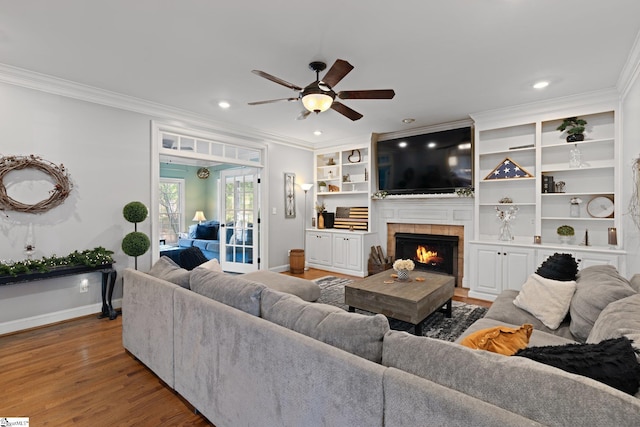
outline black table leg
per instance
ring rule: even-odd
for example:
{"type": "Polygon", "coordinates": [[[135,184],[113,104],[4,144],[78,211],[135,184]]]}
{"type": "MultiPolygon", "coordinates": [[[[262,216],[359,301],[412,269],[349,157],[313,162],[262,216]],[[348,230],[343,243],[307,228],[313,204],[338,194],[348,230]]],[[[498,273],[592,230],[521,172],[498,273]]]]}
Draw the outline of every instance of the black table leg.
{"type": "Polygon", "coordinates": [[[452,316],[452,299],[449,299],[446,304],[444,309],[444,313],[446,318],[451,318],[452,316]]]}
{"type": "Polygon", "coordinates": [[[422,323],[424,322],[421,322],[415,325],[415,327],[414,334],[417,336],[422,336],[423,330],[422,323]]]}
{"type": "Polygon", "coordinates": [[[355,307],[351,306],[348,306],[348,311],[351,312],[355,312],[355,307]]]}
{"type": "Polygon", "coordinates": [[[102,311],[98,318],[104,318],[108,317],[110,320],[114,320],[117,316],[117,312],[112,305],[112,297],[117,273],[115,269],[110,269],[101,271],[102,277],[102,311]]]}

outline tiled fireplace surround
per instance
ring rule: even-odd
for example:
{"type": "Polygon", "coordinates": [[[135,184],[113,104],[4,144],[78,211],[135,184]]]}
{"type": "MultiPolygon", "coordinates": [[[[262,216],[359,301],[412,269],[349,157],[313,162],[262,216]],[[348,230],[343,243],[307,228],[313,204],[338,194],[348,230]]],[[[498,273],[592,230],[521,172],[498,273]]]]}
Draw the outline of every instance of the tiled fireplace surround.
{"type": "Polygon", "coordinates": [[[387,254],[393,258],[395,254],[395,232],[407,233],[453,235],[459,237],[458,262],[458,277],[456,282],[464,287],[469,287],[469,262],[465,262],[465,254],[469,254],[468,243],[473,239],[473,199],[461,197],[440,197],[428,196],[418,197],[402,196],[396,197],[390,196],[385,199],[374,201],[373,206],[381,241],[386,243],[387,254]]]}

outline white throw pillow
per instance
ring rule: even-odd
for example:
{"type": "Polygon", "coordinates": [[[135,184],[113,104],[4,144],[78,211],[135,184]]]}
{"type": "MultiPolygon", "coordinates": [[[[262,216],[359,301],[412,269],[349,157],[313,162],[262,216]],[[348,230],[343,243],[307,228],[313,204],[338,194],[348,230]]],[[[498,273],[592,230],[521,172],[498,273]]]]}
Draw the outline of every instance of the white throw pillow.
{"type": "Polygon", "coordinates": [[[219,263],[217,259],[214,258],[204,263],[199,265],[198,268],[203,268],[211,271],[222,272],[223,272],[222,268],[219,263]]]}
{"type": "Polygon", "coordinates": [[[553,330],[557,329],[568,313],[572,297],[576,289],[576,281],[559,281],[545,278],[540,275],[533,273],[523,285],[520,292],[513,302],[518,307],[530,313],[542,322],[544,325],[553,330]]]}

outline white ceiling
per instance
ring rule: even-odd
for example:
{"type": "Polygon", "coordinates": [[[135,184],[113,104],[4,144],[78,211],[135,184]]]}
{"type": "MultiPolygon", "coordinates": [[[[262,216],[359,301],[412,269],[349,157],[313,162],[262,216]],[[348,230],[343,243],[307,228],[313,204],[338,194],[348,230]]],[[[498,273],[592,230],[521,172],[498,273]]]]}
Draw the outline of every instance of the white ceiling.
{"type": "Polygon", "coordinates": [[[349,1],[325,0],[318,2],[295,0],[175,0],[0,0],[0,63],[21,68],[205,115],[216,123],[245,127],[311,145],[350,139],[376,132],[391,132],[468,118],[471,113],[615,87],[640,30],[640,0],[385,0],[349,1]],[[393,88],[397,94],[393,100],[349,100],[343,102],[365,116],[356,123],[331,110],[303,121],[294,120],[303,107],[298,102],[248,106],[246,102],[297,96],[292,90],[252,74],[251,69],[259,69],[302,87],[316,79],[307,63],[320,59],[330,65],[338,58],[347,60],[356,68],[336,86],[336,90],[377,89],[393,88]],[[530,86],[541,78],[552,84],[539,92],[530,86]],[[229,101],[232,107],[224,111],[216,105],[221,100],[229,101]],[[401,124],[403,118],[415,118],[411,125],[401,124]],[[312,135],[315,129],[323,130],[322,137],[312,135]]]}

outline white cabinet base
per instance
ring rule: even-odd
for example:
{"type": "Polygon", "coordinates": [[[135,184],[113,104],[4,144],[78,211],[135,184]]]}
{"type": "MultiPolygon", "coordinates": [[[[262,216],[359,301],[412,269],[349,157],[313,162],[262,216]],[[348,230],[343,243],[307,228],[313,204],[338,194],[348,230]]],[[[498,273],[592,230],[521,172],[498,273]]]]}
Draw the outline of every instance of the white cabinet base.
{"type": "Polygon", "coordinates": [[[309,228],[306,232],[306,259],[309,267],[365,278],[368,274],[368,260],[370,248],[376,241],[376,233],[360,232],[346,232],[342,230],[330,229],[318,230],[309,228]]]}

